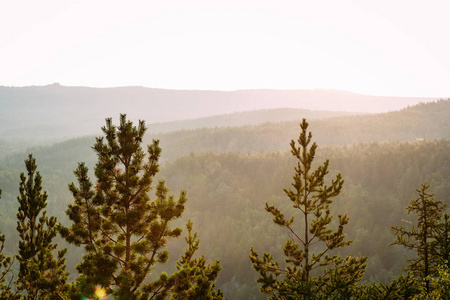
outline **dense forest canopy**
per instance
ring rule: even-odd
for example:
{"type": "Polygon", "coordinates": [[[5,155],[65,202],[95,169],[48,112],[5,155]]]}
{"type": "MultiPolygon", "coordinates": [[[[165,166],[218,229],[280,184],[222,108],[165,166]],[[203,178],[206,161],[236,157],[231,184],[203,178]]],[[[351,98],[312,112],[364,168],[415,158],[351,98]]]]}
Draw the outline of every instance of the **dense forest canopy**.
{"type": "MultiPolygon", "coordinates": [[[[195,129],[159,134],[149,134],[144,137],[144,145],[154,138],[160,139],[162,165],[158,179],[164,179],[174,194],[186,189],[188,199],[180,226],[191,218],[202,244],[202,251],[208,261],[220,258],[222,269],[217,284],[229,299],[266,299],[258,290],[255,280],[256,275],[247,256],[250,248],[277,253],[288,237],[284,231],[274,226],[264,207],[265,202],[273,203],[285,211],[290,211],[282,190],[289,187],[295,162],[289,152],[289,141],[297,137],[300,130],[298,123],[303,118],[300,114],[298,120],[237,127],[195,129]]],[[[450,204],[450,112],[450,100],[440,101],[412,106],[398,111],[371,115],[336,117],[310,121],[310,129],[318,146],[315,161],[319,164],[329,158],[331,175],[341,173],[345,183],[341,194],[334,201],[332,213],[349,215],[350,220],[344,232],[354,242],[340,255],[367,256],[367,269],[363,279],[364,283],[379,282],[388,284],[401,273],[407,259],[414,257],[414,253],[397,246],[387,246],[396,240],[389,227],[410,223],[413,218],[405,210],[411,200],[417,198],[416,189],[426,181],[436,198],[450,204]]],[[[96,160],[92,146],[95,141],[93,136],[73,139],[50,146],[31,148],[24,152],[11,155],[3,152],[0,164],[0,187],[2,191],[0,228],[6,235],[6,253],[15,253],[18,236],[15,232],[19,175],[28,152],[32,152],[37,161],[42,177],[42,185],[48,193],[48,215],[55,216],[64,224],[68,225],[68,219],[63,213],[72,200],[66,184],[75,181],[73,171],[82,160],[93,170],[96,160]]],[[[79,249],[71,248],[67,254],[68,271],[76,275],[74,268],[82,254],[79,249]]],[[[172,261],[179,257],[185,247],[183,239],[168,243],[172,261]]]]}

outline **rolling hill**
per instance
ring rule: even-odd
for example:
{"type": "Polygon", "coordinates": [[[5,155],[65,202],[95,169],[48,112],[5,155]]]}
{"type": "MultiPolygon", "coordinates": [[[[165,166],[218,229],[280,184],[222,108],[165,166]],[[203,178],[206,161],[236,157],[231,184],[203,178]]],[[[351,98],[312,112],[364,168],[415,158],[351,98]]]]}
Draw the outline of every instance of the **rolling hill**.
{"type": "MultiPolygon", "coordinates": [[[[0,86],[0,119],[2,123],[0,130],[0,139],[31,144],[36,144],[98,133],[106,117],[117,118],[120,113],[125,113],[133,120],[144,119],[148,124],[193,119],[250,111],[266,109],[289,108],[327,111],[366,112],[371,113],[392,111],[422,102],[427,102],[434,99],[408,97],[384,97],[361,95],[348,92],[331,90],[256,90],[222,91],[170,90],[137,87],[98,88],[78,87],[67,87],[55,84],[45,86],[15,87],[0,86]]],[[[222,126],[230,121],[230,117],[223,119],[214,117],[200,122],[167,125],[168,130],[178,130],[182,128],[213,127],[222,126]]],[[[241,121],[236,123],[227,124],[227,127],[254,123],[241,121]]],[[[276,121],[270,118],[263,121],[276,121]]],[[[246,119],[248,115],[242,115],[246,119]]]]}
{"type": "MultiPolygon", "coordinates": [[[[314,132],[315,140],[319,145],[342,145],[366,142],[406,141],[441,139],[450,139],[450,100],[441,100],[436,102],[411,106],[398,111],[377,114],[337,117],[310,121],[310,128],[314,132]]],[[[163,159],[170,160],[193,152],[195,153],[208,151],[219,152],[240,152],[245,153],[249,152],[256,153],[263,151],[275,151],[288,149],[288,141],[297,138],[299,130],[299,123],[304,116],[299,115],[299,120],[273,123],[267,123],[251,126],[220,128],[205,128],[194,130],[186,130],[154,135],[148,135],[147,143],[152,138],[160,139],[163,150],[163,159]]]]}

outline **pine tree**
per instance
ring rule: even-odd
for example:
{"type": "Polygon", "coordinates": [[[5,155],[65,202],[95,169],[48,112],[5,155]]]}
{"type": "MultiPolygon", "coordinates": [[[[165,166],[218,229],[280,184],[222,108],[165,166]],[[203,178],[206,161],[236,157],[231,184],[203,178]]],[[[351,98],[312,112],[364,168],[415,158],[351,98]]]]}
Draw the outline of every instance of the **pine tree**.
{"type": "Polygon", "coordinates": [[[315,170],[311,170],[317,146],[315,142],[310,146],[312,134],[307,132],[308,124],[303,118],[297,146],[293,139],[290,144],[292,154],[298,160],[293,178],[292,189],[284,189],[295,210],[301,217],[300,224],[294,226],[294,217],[288,218],[276,207],[266,203],[265,210],[272,214],[274,223],[287,229],[293,237],[285,243],[283,251],[285,256],[286,267],[282,267],[269,253],[264,253],[261,259],[252,247],[250,257],[254,268],[261,276],[256,282],[263,284],[260,288],[263,293],[271,295],[270,299],[313,299],[348,298],[360,280],[364,272],[366,258],[328,256],[332,250],[350,245],[351,241],[344,241],[345,236],[343,230],[349,219],[347,215],[337,217],[337,230],[331,229],[332,217],[329,210],[333,198],[339,195],[343,185],[343,181],[339,173],[329,186],[325,184],[325,177],[328,173],[329,160],[315,170]]]}
{"type": "Polygon", "coordinates": [[[431,252],[433,256],[436,260],[436,264],[440,266],[444,266],[445,265],[447,269],[450,268],[450,216],[446,213],[444,213],[443,217],[436,228],[436,232],[434,237],[435,239],[434,243],[432,243],[431,248],[431,252]]]}
{"type": "Polygon", "coordinates": [[[403,226],[391,227],[396,236],[395,244],[401,245],[409,249],[415,250],[417,257],[410,260],[406,269],[413,272],[414,275],[422,279],[425,283],[426,293],[430,293],[430,281],[428,276],[437,274],[437,264],[436,257],[432,255],[433,246],[436,241],[435,239],[439,225],[439,221],[442,219],[442,215],[447,206],[441,201],[435,201],[434,194],[429,194],[427,191],[430,186],[425,183],[417,191],[419,198],[412,200],[407,208],[408,214],[413,213],[417,219],[416,225],[412,225],[410,231],[403,226]]]}
{"type": "MultiPolygon", "coordinates": [[[[0,299],[13,299],[14,296],[11,290],[11,278],[6,285],[5,281],[9,279],[8,276],[10,276],[12,271],[12,267],[14,260],[10,257],[3,254],[5,240],[6,240],[5,234],[0,233],[0,267],[1,271],[0,276],[0,299]]],[[[0,199],[1,197],[2,191],[0,188],[0,199]]]]}
{"type": "Polygon", "coordinates": [[[221,270],[220,261],[216,260],[213,264],[206,265],[206,262],[204,256],[194,259],[193,257],[195,253],[199,248],[199,241],[197,237],[197,233],[192,234],[193,223],[189,220],[186,226],[188,231],[188,235],[185,239],[188,246],[185,252],[177,262],[177,271],[171,278],[175,285],[171,288],[171,299],[190,300],[219,300],[223,299],[223,295],[222,290],[214,291],[215,281],[221,270]]]}
{"type": "Polygon", "coordinates": [[[101,128],[107,138],[98,137],[93,148],[97,154],[98,160],[95,170],[97,181],[94,187],[88,176],[88,170],[84,164],[80,164],[75,172],[79,185],[70,184],[69,189],[73,193],[75,202],[68,207],[67,214],[73,223],[70,228],[63,228],[62,233],[68,242],[85,246],[86,254],[77,268],[86,282],[103,286],[108,294],[113,294],[120,299],[161,299],[168,295],[171,287],[168,276],[163,272],[155,281],[149,281],[149,277],[156,264],[166,263],[168,259],[168,252],[165,248],[167,240],[181,236],[182,228],[171,228],[171,222],[182,216],[186,199],[185,192],[181,192],[178,200],[169,194],[164,182],[159,180],[155,190],[156,199],[151,200],[148,193],[152,188],[153,180],[159,169],[158,161],[161,150],[157,140],[147,147],[147,157],[140,145],[146,130],[144,121],[140,121],[137,127],[130,121],[126,121],[126,115],[121,115],[119,127],[114,126],[111,119],[106,119],[106,126],[101,128]]]}
{"type": "Polygon", "coordinates": [[[450,274],[449,269],[446,264],[438,265],[436,276],[429,276],[430,281],[430,285],[434,287],[433,291],[429,293],[426,293],[426,289],[422,288],[422,292],[414,297],[413,300],[450,300],[450,274]]]}
{"type": "Polygon", "coordinates": [[[46,217],[46,211],[43,211],[47,205],[47,194],[44,190],[42,194],[42,181],[40,173],[36,171],[37,167],[34,159],[31,154],[25,162],[27,173],[27,177],[21,172],[19,190],[20,194],[17,198],[19,205],[17,216],[17,229],[21,240],[19,242],[19,252],[17,258],[20,264],[16,285],[19,291],[25,291],[27,295],[27,299],[65,299],[65,294],[67,290],[66,282],[68,274],[65,269],[65,257],[66,249],[58,250],[56,259],[53,252],[57,249],[57,244],[52,242],[53,238],[57,235],[59,225],[55,217],[46,217]]]}
{"type": "Polygon", "coordinates": [[[423,288],[412,273],[408,273],[400,276],[387,285],[379,283],[374,283],[367,285],[362,286],[361,288],[357,289],[354,295],[354,299],[361,300],[368,300],[391,299],[413,299],[422,292],[423,288]]]}

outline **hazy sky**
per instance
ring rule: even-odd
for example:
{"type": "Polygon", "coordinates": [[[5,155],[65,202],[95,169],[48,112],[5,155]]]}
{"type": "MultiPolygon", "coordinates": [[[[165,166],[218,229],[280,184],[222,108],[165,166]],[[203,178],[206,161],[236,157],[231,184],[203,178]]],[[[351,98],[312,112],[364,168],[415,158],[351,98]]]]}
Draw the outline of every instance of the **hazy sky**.
{"type": "Polygon", "coordinates": [[[356,0],[305,1],[189,0],[171,1],[53,0],[27,1],[15,0],[0,2],[0,85],[9,86],[44,85],[58,82],[63,85],[105,87],[136,85],[159,88],[228,90],[262,88],[291,89],[309,89],[316,88],[339,89],[367,94],[382,95],[450,97],[450,27],[448,20],[450,1],[356,0]]]}

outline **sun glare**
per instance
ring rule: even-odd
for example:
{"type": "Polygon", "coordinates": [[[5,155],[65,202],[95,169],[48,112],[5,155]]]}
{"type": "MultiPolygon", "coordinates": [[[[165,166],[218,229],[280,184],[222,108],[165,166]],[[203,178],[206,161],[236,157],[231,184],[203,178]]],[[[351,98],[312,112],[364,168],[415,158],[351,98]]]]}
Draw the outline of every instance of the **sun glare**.
{"type": "Polygon", "coordinates": [[[100,299],[101,299],[105,298],[107,294],[106,295],[106,290],[102,287],[97,287],[95,291],[95,295],[100,299]]]}

